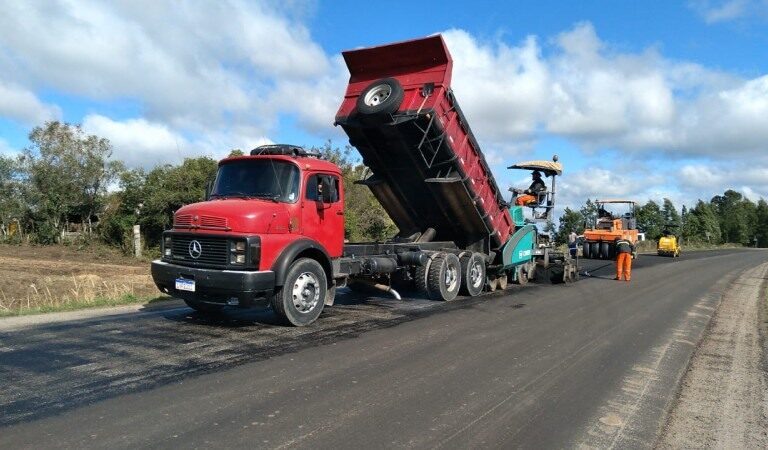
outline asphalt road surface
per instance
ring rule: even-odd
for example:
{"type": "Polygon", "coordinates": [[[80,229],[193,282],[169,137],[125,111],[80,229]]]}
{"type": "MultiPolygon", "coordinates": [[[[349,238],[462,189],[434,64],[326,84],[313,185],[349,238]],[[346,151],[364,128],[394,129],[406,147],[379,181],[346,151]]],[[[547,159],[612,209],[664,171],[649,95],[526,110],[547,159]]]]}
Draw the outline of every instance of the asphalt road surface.
{"type": "Polygon", "coordinates": [[[531,285],[445,304],[426,300],[342,295],[337,306],[327,308],[316,325],[300,329],[277,326],[271,312],[233,311],[213,320],[181,307],[4,330],[0,321],[0,448],[89,447],[302,447],[306,448],[459,447],[652,447],[689,359],[724,290],[738,274],[768,260],[768,251],[731,250],[688,253],[678,260],[642,254],[636,262],[631,283],[613,281],[610,262],[586,261],[583,268],[591,275],[572,285],[531,285]]]}

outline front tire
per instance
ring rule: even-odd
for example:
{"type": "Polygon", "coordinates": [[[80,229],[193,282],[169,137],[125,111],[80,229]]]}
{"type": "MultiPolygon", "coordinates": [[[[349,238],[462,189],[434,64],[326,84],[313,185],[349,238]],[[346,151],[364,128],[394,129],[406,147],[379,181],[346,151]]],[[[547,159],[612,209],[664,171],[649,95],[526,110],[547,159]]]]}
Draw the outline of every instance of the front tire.
{"type": "Polygon", "coordinates": [[[327,298],[328,284],[326,274],[322,267],[317,261],[307,258],[300,258],[293,263],[287,273],[284,284],[273,296],[271,300],[271,305],[276,314],[284,321],[293,326],[305,326],[310,324],[318,318],[323,309],[327,298]]]}

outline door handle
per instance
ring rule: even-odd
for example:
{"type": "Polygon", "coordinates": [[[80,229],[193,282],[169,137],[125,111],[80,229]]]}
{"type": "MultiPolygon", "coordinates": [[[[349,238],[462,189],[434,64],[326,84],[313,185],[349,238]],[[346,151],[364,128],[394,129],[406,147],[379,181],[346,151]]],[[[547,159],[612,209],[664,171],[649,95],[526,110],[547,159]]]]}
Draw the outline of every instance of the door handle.
{"type": "Polygon", "coordinates": [[[337,210],[336,215],[340,215],[340,216],[344,215],[344,212],[342,211],[338,211],[337,210]]]}

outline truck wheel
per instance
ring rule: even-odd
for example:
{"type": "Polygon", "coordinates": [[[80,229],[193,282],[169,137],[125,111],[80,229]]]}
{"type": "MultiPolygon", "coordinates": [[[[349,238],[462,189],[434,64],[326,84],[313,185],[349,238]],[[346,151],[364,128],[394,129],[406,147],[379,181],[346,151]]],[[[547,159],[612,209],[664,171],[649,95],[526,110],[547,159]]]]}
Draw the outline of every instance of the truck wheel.
{"type": "Polygon", "coordinates": [[[600,250],[601,258],[604,259],[611,259],[612,257],[611,246],[610,244],[606,242],[602,242],[600,245],[600,250]]]}
{"type": "Polygon", "coordinates": [[[294,262],[289,269],[283,287],[272,296],[271,305],[276,314],[285,321],[294,326],[306,326],[315,321],[321,313],[327,298],[327,291],[328,285],[326,275],[322,267],[317,261],[307,258],[301,258],[294,262]]]}
{"type": "Polygon", "coordinates": [[[590,258],[594,259],[598,259],[599,257],[599,249],[600,243],[598,242],[594,242],[590,244],[590,258]]]}
{"type": "Polygon", "coordinates": [[[191,308],[201,313],[209,314],[213,314],[218,313],[222,311],[225,305],[220,305],[200,302],[192,300],[185,299],[184,302],[191,308]]]}
{"type": "Polygon", "coordinates": [[[590,251],[591,247],[589,242],[584,242],[582,245],[582,257],[586,259],[590,259],[591,257],[591,253],[590,251]]]}
{"type": "Polygon", "coordinates": [[[498,277],[498,286],[500,290],[506,290],[508,286],[508,277],[506,273],[498,277]]]}
{"type": "Polygon", "coordinates": [[[485,288],[487,292],[493,292],[497,290],[498,286],[498,279],[494,276],[488,276],[485,288]]]}
{"type": "Polygon", "coordinates": [[[516,270],[515,283],[521,285],[526,285],[528,281],[528,272],[525,268],[524,265],[520,265],[514,270],[516,270]]]}
{"type": "Polygon", "coordinates": [[[485,283],[486,275],[486,271],[484,257],[476,252],[472,254],[461,258],[462,292],[463,295],[468,295],[472,297],[479,295],[482,291],[485,283]]]}
{"type": "Polygon", "coordinates": [[[404,96],[403,88],[397,80],[393,78],[385,78],[372,83],[362,91],[357,100],[357,109],[360,114],[367,115],[391,114],[397,111],[401,104],[404,96]]]}
{"type": "Polygon", "coordinates": [[[461,265],[457,256],[450,253],[445,253],[434,258],[429,268],[427,280],[429,295],[431,299],[436,300],[451,301],[457,297],[461,283],[461,265]]]}
{"type": "Polygon", "coordinates": [[[420,294],[429,298],[428,273],[429,269],[432,263],[432,259],[428,259],[425,265],[421,266],[417,266],[414,272],[414,282],[416,291],[420,294]]]}

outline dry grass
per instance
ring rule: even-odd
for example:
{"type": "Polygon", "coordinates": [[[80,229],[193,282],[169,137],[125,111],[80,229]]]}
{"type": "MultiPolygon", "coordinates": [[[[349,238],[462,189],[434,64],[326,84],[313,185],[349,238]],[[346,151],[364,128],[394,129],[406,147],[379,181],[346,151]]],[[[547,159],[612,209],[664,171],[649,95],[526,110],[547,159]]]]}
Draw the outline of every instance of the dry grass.
{"type": "Polygon", "coordinates": [[[150,301],[158,298],[160,294],[152,282],[147,262],[116,257],[108,259],[96,259],[90,254],[84,254],[74,249],[63,247],[39,248],[26,248],[22,246],[0,246],[0,316],[67,310],[150,301]]]}

